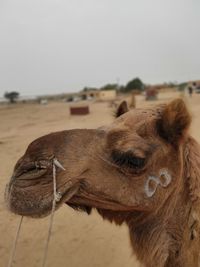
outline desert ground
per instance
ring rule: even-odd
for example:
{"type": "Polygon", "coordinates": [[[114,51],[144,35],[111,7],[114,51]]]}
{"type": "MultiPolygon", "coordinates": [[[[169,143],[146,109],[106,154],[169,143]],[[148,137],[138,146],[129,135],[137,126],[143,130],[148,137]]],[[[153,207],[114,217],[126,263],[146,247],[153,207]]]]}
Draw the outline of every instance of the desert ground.
{"type": "MultiPolygon", "coordinates": [[[[69,111],[69,106],[73,104],[61,102],[57,102],[46,105],[32,104],[24,104],[4,105],[0,106],[0,266],[7,266],[17,227],[20,217],[12,214],[7,210],[4,198],[4,192],[6,184],[11,176],[14,165],[18,159],[24,152],[28,144],[36,138],[51,132],[75,128],[93,128],[108,124],[114,120],[113,115],[113,111],[108,102],[89,102],[90,110],[90,114],[83,116],[70,116],[69,111]]],[[[53,229],[49,249],[47,266],[52,267],[64,266],[75,267],[131,267],[138,267],[139,265],[131,250],[128,233],[126,225],[120,227],[103,220],[94,210],[90,216],[84,213],[77,212],[64,204],[55,214],[53,229]]],[[[24,218],[17,248],[14,267],[35,267],[41,266],[47,234],[49,222],[49,217],[41,219],[36,219],[24,218]]],[[[195,95],[191,98],[185,96],[186,101],[190,109],[193,116],[193,123],[191,129],[191,134],[200,142],[200,95],[195,95]]],[[[137,96],[136,101],[137,108],[165,102],[180,96],[177,92],[171,93],[160,93],[158,100],[149,102],[145,101],[143,96],[137,96]]]]}

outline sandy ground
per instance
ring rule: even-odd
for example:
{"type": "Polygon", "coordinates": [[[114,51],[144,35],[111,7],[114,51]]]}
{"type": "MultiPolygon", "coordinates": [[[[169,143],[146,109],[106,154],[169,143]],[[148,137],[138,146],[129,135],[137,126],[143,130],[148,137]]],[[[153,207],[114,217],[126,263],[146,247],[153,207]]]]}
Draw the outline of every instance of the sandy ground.
{"type": "MultiPolygon", "coordinates": [[[[13,167],[16,161],[24,152],[28,144],[34,139],[50,132],[66,129],[79,128],[92,128],[109,123],[113,121],[112,112],[114,111],[110,108],[108,103],[90,103],[91,115],[70,117],[69,112],[69,104],[65,103],[51,103],[47,105],[31,104],[4,106],[0,106],[0,211],[0,266],[7,266],[8,261],[16,230],[19,217],[12,214],[7,211],[4,201],[4,189],[12,173],[13,167]]],[[[119,227],[102,220],[102,219],[95,211],[89,216],[83,213],[78,213],[65,205],[56,212],[55,217],[52,237],[49,250],[47,266],[52,267],[64,266],[77,267],[122,267],[139,267],[137,261],[132,253],[129,242],[128,231],[126,225],[119,227]]],[[[29,219],[25,218],[23,223],[20,237],[16,253],[15,264],[16,267],[22,267],[27,266],[32,267],[41,266],[42,259],[48,228],[49,218],[39,219],[29,219]]],[[[195,95],[192,99],[186,98],[187,101],[193,115],[193,124],[191,128],[192,135],[200,142],[200,95],[195,95]]],[[[158,103],[167,101],[178,96],[178,93],[164,93],[159,96],[160,100],[148,103],[141,96],[137,97],[137,106],[142,107],[158,103]]]]}

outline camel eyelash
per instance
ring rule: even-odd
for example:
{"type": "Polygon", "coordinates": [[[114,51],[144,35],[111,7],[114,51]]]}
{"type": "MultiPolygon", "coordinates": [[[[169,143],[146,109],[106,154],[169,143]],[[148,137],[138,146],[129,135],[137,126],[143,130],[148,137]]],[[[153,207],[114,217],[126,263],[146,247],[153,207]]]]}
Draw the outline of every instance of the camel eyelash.
{"type": "Polygon", "coordinates": [[[112,158],[115,164],[120,165],[118,166],[123,166],[135,169],[140,169],[144,167],[146,160],[147,159],[138,157],[131,152],[122,152],[115,150],[112,153],[112,158]]]}

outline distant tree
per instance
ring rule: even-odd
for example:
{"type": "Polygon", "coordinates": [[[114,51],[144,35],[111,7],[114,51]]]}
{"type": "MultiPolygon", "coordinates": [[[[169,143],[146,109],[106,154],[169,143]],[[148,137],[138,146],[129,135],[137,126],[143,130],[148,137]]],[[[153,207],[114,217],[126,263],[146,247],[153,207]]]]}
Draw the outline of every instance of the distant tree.
{"type": "Polygon", "coordinates": [[[4,95],[4,97],[10,101],[10,103],[15,103],[17,98],[19,97],[19,92],[13,91],[11,92],[6,92],[4,95]]]}
{"type": "Polygon", "coordinates": [[[104,85],[104,86],[99,89],[101,90],[117,90],[118,86],[117,84],[108,84],[104,85]]]}
{"type": "Polygon", "coordinates": [[[178,83],[175,81],[173,82],[168,82],[167,85],[169,87],[177,87],[178,83]]]}
{"type": "Polygon", "coordinates": [[[126,92],[125,91],[125,86],[124,85],[120,85],[119,87],[118,85],[118,91],[122,93],[126,92]]]}
{"type": "Polygon", "coordinates": [[[125,92],[129,92],[134,90],[143,91],[144,89],[144,85],[142,81],[138,78],[136,78],[128,82],[124,89],[125,92]]]}
{"type": "Polygon", "coordinates": [[[90,89],[88,87],[84,87],[82,91],[85,92],[86,92],[90,89]]]}

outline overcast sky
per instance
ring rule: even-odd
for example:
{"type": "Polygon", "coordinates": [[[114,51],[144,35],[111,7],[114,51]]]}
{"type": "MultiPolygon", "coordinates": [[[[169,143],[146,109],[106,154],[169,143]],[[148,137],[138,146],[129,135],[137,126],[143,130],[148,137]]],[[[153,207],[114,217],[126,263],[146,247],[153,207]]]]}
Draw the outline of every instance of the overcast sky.
{"type": "Polygon", "coordinates": [[[115,83],[118,79],[120,84],[124,84],[129,80],[137,76],[147,83],[157,83],[171,81],[183,81],[193,79],[200,79],[200,0],[194,0],[0,0],[0,97],[6,91],[17,90],[23,95],[33,95],[51,93],[71,92],[79,90],[86,86],[101,86],[107,83],[115,83]]]}

